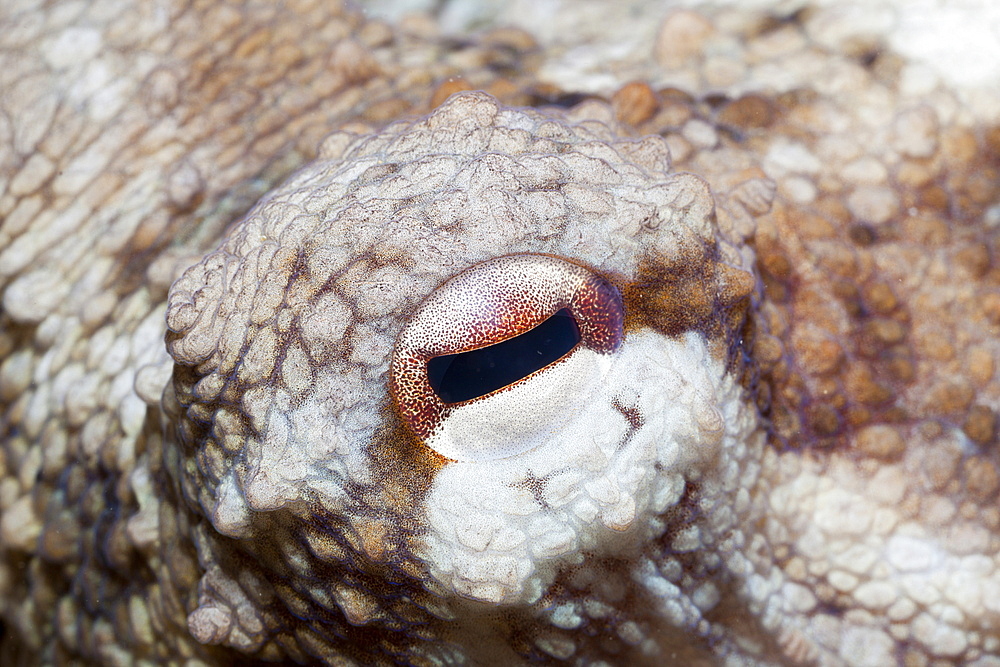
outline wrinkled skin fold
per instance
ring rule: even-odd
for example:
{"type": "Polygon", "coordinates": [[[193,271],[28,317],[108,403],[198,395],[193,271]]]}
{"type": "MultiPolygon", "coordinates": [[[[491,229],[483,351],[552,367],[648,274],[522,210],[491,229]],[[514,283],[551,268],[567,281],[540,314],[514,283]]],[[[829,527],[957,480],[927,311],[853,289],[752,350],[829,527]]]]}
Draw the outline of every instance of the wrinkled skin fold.
{"type": "MultiPolygon", "coordinates": [[[[819,80],[815,90],[716,98],[622,80],[610,100],[576,98],[535,77],[551,56],[526,33],[500,29],[465,41],[445,39],[416,19],[396,29],[336,3],[118,4],[8,6],[0,10],[0,655],[3,664],[489,664],[564,663],[772,665],[1000,664],[1000,527],[997,437],[1000,283],[990,131],[957,111],[946,85],[926,91],[882,59],[860,66],[847,48],[822,55],[859,102],[839,102],[819,80]],[[520,333],[566,307],[584,336],[569,354],[502,389],[432,410],[409,374],[391,382],[391,368],[424,369],[426,355],[463,351],[520,333]]],[[[779,25],[706,12],[667,15],[655,50],[621,72],[689,71],[724,78],[726,68],[697,58],[741,44],[804,49],[813,58],[825,15],[805,13],[779,25]]]]}

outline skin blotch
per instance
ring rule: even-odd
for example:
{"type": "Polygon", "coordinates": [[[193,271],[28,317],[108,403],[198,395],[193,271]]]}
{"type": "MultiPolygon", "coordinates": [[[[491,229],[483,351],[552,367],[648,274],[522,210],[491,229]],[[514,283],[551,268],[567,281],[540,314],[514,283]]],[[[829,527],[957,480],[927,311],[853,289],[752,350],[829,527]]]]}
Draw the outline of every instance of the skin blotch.
{"type": "Polygon", "coordinates": [[[1000,135],[995,87],[971,80],[989,58],[976,41],[994,15],[961,8],[821,4],[794,11],[707,6],[671,10],[645,2],[612,14],[599,3],[553,3],[544,18],[518,10],[453,33],[457,4],[388,21],[339,3],[7,2],[0,9],[0,539],[0,664],[592,664],[993,666],[1000,658],[1000,259],[1000,135]],[[419,325],[433,359],[502,344],[566,309],[581,337],[560,357],[452,405],[428,434],[400,419],[411,397],[390,387],[393,356],[412,350],[403,332],[451,281],[482,265],[501,267],[419,325]],[[547,268],[560,264],[595,288],[535,313],[547,268]],[[961,17],[960,52],[978,65],[950,71],[922,28],[948,26],[961,17]],[[488,456],[444,456],[427,443],[444,429],[488,456]],[[485,307],[488,294],[512,292],[528,294],[485,307]]]}
{"type": "MultiPolygon", "coordinates": [[[[946,418],[963,430],[968,422],[980,426],[976,437],[991,437],[981,409],[972,415],[974,396],[973,384],[962,376],[928,375],[930,367],[917,364],[918,358],[957,368],[968,367],[969,361],[961,362],[954,342],[963,338],[945,328],[954,318],[931,317],[931,311],[913,309],[932,305],[927,300],[899,294],[905,290],[928,290],[933,277],[921,287],[899,277],[908,266],[891,261],[909,261],[915,251],[908,236],[892,233],[896,223],[889,220],[878,227],[881,238],[865,238],[859,244],[849,213],[833,209],[837,217],[816,209],[792,210],[779,219],[818,219],[819,223],[807,225],[785,241],[780,228],[770,231],[767,226],[758,229],[757,236],[765,287],[775,303],[783,303],[790,314],[782,320],[795,323],[787,335],[799,375],[787,366],[778,367],[780,389],[773,410],[780,433],[792,435],[804,427],[822,438],[839,437],[875,419],[911,420],[910,412],[946,418]],[[815,259],[797,271],[790,260],[790,248],[799,245],[815,259]],[[906,391],[917,392],[920,387],[925,393],[917,405],[908,409],[900,402],[906,391]],[[834,246],[827,240],[838,236],[836,222],[840,217],[847,226],[842,246],[834,246]]],[[[910,209],[918,214],[901,224],[931,224],[932,214],[961,215],[950,202],[942,201],[933,208],[910,209]]],[[[964,239],[971,230],[960,225],[954,228],[959,256],[977,255],[980,262],[989,264],[983,253],[970,252],[964,239]]],[[[979,279],[967,284],[966,290],[981,289],[988,303],[988,280],[979,279]]],[[[944,236],[934,242],[947,254],[955,253],[944,236]]],[[[906,201],[917,196],[905,187],[898,196],[906,201]]],[[[982,349],[970,344],[969,354],[984,357],[982,349]]],[[[985,279],[987,268],[981,266],[976,272],[985,279]]],[[[982,321],[973,311],[970,318],[982,321]]]]}
{"type": "Polygon", "coordinates": [[[693,329],[702,331],[709,337],[719,336],[726,321],[718,316],[750,296],[754,288],[753,275],[726,265],[712,256],[718,254],[715,248],[694,247],[681,247],[676,258],[667,259],[653,256],[640,263],[638,280],[625,286],[625,294],[635,326],[650,326],[667,335],[674,335],[693,329]]]}

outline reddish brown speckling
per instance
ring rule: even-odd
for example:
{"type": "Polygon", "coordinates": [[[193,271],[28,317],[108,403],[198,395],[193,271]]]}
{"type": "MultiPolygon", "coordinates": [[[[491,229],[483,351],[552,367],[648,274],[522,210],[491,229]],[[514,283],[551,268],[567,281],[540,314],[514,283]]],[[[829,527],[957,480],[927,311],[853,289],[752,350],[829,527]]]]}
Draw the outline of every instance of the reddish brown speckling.
{"type": "MultiPolygon", "coordinates": [[[[389,391],[401,419],[422,442],[439,427],[453,407],[443,402],[432,389],[427,377],[427,362],[433,357],[478,349],[499,343],[531,330],[561,309],[568,309],[575,318],[581,334],[580,345],[600,353],[611,354],[622,344],[625,314],[621,296],[615,286],[583,266],[556,257],[529,254],[505,256],[476,265],[444,283],[419,307],[399,336],[390,371],[389,391]]],[[[541,370],[497,392],[523,382],[541,370]]]]}

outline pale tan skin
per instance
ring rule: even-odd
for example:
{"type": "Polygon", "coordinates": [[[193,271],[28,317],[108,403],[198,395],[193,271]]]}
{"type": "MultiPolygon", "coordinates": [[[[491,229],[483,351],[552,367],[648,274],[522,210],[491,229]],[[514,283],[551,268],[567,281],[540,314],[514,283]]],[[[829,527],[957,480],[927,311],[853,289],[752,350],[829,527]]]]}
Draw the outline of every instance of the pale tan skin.
{"type": "MultiPolygon", "coordinates": [[[[677,170],[699,173],[714,191],[725,265],[751,269],[755,251],[761,291],[749,303],[735,278],[719,277],[712,289],[734,293],[708,309],[720,326],[697,329],[719,350],[738,335],[728,309],[752,303],[758,331],[738,412],[751,420],[748,452],[697,464],[685,479],[711,489],[729,460],[740,463],[742,492],[720,483],[714,511],[739,505],[737,524],[713,535],[704,520],[681,512],[665,520],[675,532],[643,543],[611,565],[586,561],[576,579],[597,575],[627,594],[572,583],[574,568],[556,569],[560,584],[538,603],[495,607],[435,588],[414,546],[421,502],[440,461],[381,440],[375,446],[388,463],[346,511],[258,492],[250,520],[221,502],[212,458],[191,445],[206,438],[185,394],[203,371],[184,350],[163,348],[168,286],[200,260],[261,195],[312,158],[340,155],[345,143],[322,138],[341,127],[373,132],[397,117],[428,112],[435,84],[461,71],[471,87],[491,87],[514,103],[530,103],[530,42],[508,36],[457,52],[328,7],[159,10],[98,5],[36,8],[0,8],[0,408],[0,615],[6,627],[0,660],[27,663],[228,663],[244,652],[263,660],[503,662],[534,655],[553,660],[744,661],[750,664],[996,664],[1000,651],[997,413],[1000,310],[997,233],[983,214],[997,199],[987,158],[991,137],[960,114],[942,121],[932,108],[866,125],[854,107],[894,85],[852,64],[861,103],[803,96],[763,100],[774,116],[764,123],[662,95],[649,103],[642,88],[625,88],[607,105],[574,112],[576,118],[602,118],[601,140],[664,132],[677,170]],[[659,609],[633,575],[657,541],[691,557],[664,557],[658,566],[679,568],[677,599],[705,604],[704,623],[659,609]],[[818,170],[766,174],[759,168],[782,142],[797,141],[822,157],[818,170]],[[542,609],[589,602],[610,605],[612,621],[555,622],[542,609]],[[308,520],[354,516],[359,504],[382,518],[307,535],[308,520]],[[853,122],[846,147],[822,143],[825,113],[853,122]],[[310,625],[294,600],[306,599],[303,570],[327,583],[302,608],[331,614],[310,625]],[[523,80],[502,87],[486,64],[513,57],[523,80]],[[586,633],[600,624],[614,638],[609,649],[586,633]],[[884,221],[877,206],[888,189],[898,198],[884,221]],[[705,141],[714,124],[740,132],[705,141]],[[812,182],[820,194],[805,202],[802,181],[812,182]],[[925,143],[905,141],[914,130],[928,133],[925,143]],[[754,393],[770,419],[758,423],[754,393]],[[699,526],[703,545],[680,528],[699,526]],[[713,122],[687,125],[695,114],[713,122]]],[[[450,274],[419,273],[412,302],[450,274]]],[[[612,268],[633,281],[641,272],[636,258],[612,268]]],[[[193,295],[191,273],[173,293],[176,304],[193,295]]],[[[663,303],[665,310],[699,303],[697,289],[684,301],[663,303]]],[[[185,318],[172,310],[171,328],[178,333],[185,318]]]]}

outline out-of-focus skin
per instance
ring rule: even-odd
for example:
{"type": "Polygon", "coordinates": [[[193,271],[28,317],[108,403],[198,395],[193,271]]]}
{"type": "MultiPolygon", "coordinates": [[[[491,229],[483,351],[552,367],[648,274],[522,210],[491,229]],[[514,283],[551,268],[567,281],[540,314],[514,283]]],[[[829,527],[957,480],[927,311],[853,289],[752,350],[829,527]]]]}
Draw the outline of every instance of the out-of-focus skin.
{"type": "Polygon", "coordinates": [[[608,66],[615,85],[592,97],[535,75],[566,59],[565,41],[550,53],[522,30],[495,29],[456,40],[439,35],[430,19],[411,17],[392,27],[331,3],[62,3],[0,7],[0,661],[4,664],[228,664],[255,660],[331,664],[513,664],[538,660],[579,664],[1000,665],[1000,526],[997,419],[1000,402],[1000,242],[996,154],[1000,133],[988,124],[989,90],[973,100],[823,9],[781,17],[762,12],[649,10],[659,29],[651,52],[608,66]],[[563,307],[572,310],[584,338],[569,356],[500,391],[442,408],[421,386],[426,356],[460,352],[528,329],[563,307]]]}

